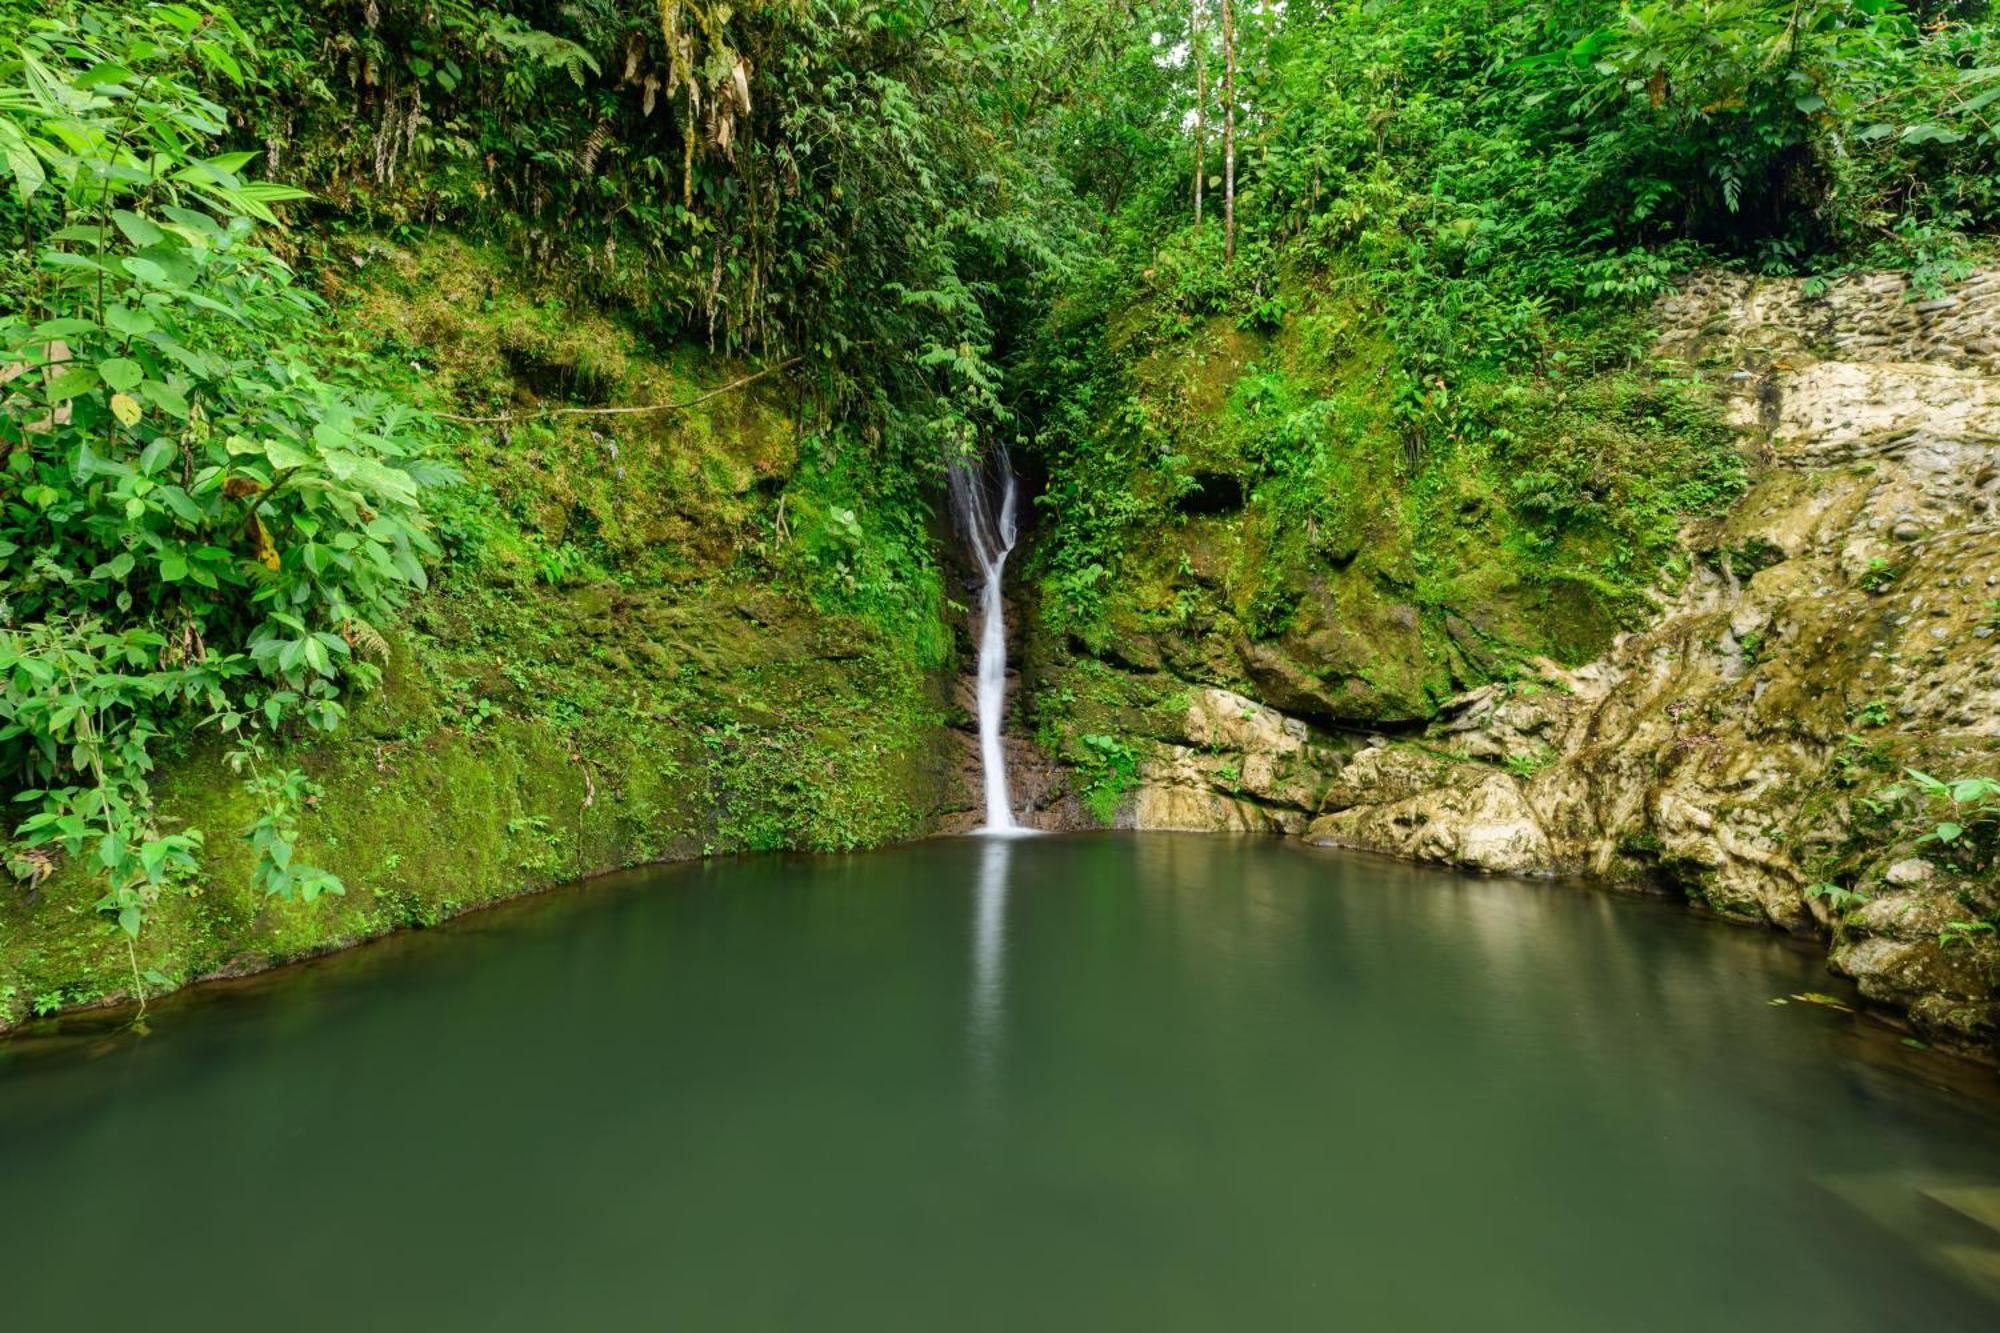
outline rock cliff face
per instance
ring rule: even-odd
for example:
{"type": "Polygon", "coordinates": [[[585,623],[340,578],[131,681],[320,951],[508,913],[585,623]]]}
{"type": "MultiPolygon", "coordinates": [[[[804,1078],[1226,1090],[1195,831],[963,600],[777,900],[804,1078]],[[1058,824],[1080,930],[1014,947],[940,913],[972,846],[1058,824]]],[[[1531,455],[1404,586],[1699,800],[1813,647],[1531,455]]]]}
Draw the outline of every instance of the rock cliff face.
{"type": "Polygon", "coordinates": [[[1177,740],[1161,745],[1155,757],[1141,767],[1128,818],[1133,828],[1302,834],[1319,803],[1321,793],[1350,748],[1300,722],[1246,697],[1218,688],[1205,688],[1189,693],[1177,740]]]}
{"type": "Polygon", "coordinates": [[[1916,836],[1960,814],[1880,797],[1912,767],[1949,781],[2000,771],[2000,271],[1982,273],[1935,300],[1914,300],[1899,277],[1877,276],[1826,285],[1703,274],[1662,307],[1662,349],[1721,385],[1756,463],[1753,486],[1727,515],[1685,534],[1693,570],[1644,632],[1621,635],[1603,658],[1572,671],[1538,659],[1516,679],[1455,698],[1419,738],[1375,738],[1351,753],[1264,707],[1210,689],[1191,696],[1181,744],[1164,746],[1127,808],[1139,827],[1276,828],[1319,842],[1493,872],[1582,876],[1609,884],[1668,884],[1722,916],[1828,939],[1832,966],[1928,1034],[1968,1045],[1990,1045],[2000,1027],[2000,951],[1984,921],[2000,908],[1991,859],[1966,836],[1921,855],[1916,836]]]}

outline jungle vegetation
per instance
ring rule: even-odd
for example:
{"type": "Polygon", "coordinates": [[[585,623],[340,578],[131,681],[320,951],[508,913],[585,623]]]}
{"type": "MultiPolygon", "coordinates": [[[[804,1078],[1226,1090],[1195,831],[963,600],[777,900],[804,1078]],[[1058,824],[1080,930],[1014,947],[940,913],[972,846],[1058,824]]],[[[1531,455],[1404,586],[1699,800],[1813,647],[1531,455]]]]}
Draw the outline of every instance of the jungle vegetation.
{"type": "MultiPolygon", "coordinates": [[[[1225,435],[1276,567],[1349,559],[1368,506],[1402,506],[1413,585],[1448,542],[1444,501],[1474,475],[1506,478],[1498,503],[1515,559],[1569,566],[1616,610],[1659,572],[1679,518],[1732,496],[1741,467],[1688,384],[1646,357],[1645,306],[1697,264],[1818,278],[1859,266],[1903,268],[1924,293],[1967,271],[1994,228],[2000,36],[1982,0],[1288,0],[237,0],[235,4],[0,0],[0,775],[13,875],[32,888],[64,862],[87,867],[102,925],[135,940],[165,887],[198,873],[206,839],[249,838],[263,891],[307,899],[345,886],[293,854],[313,785],[287,755],[301,737],[332,732],[379,676],[385,638],[437,581],[496,541],[490,494],[467,459],[515,451],[516,405],[441,395],[439,376],[336,309],[342,258],[364,241],[415,247],[442,236],[501,255],[525,281],[616,317],[653,347],[708,357],[708,386],[776,378],[794,409],[801,460],[756,558],[819,603],[875,621],[925,670],[943,666],[934,510],[943,459],[1006,438],[1039,484],[1035,563],[1050,623],[1085,645],[1103,640],[1128,561],[1202,482],[1177,424],[1133,388],[1135,366],[1221,327],[1280,348],[1229,391],[1225,435]],[[261,814],[250,828],[171,827],[156,815],[154,769],[196,737],[224,738],[261,814]],[[1565,412],[1624,424],[1552,442],[1531,423],[1565,412]]],[[[1253,634],[1284,629],[1283,582],[1248,580],[1237,612],[1253,634]]],[[[620,557],[603,533],[542,551],[549,577],[620,557]]],[[[551,391],[579,408],[605,406],[585,366],[551,391]]]]}

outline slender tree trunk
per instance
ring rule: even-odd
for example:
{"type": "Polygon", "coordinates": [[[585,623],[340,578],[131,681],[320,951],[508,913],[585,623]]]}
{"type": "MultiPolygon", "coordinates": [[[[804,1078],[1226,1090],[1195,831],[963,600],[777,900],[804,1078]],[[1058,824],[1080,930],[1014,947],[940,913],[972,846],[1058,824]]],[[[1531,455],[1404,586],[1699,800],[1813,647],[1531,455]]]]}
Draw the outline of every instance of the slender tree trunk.
{"type": "Polygon", "coordinates": [[[1206,169],[1206,112],[1207,92],[1202,22],[1202,0],[1191,0],[1190,41],[1193,53],[1196,77],[1195,123],[1195,155],[1193,179],[1194,224],[1199,228],[1203,221],[1206,169]]]}
{"type": "Polygon", "coordinates": [[[1232,0],[1220,0],[1224,63],[1224,166],[1225,214],[1225,262],[1233,262],[1235,246],[1236,93],[1235,89],[1236,63],[1235,35],[1232,0]]]}

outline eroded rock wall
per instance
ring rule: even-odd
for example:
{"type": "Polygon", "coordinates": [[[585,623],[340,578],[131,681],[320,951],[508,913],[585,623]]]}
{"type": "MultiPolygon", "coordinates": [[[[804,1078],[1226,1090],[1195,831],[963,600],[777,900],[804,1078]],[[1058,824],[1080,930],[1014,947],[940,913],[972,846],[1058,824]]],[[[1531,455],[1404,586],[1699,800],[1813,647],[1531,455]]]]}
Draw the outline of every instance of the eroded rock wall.
{"type": "MultiPolygon", "coordinates": [[[[1754,484],[1731,512],[1686,534],[1694,569],[1647,631],[1620,636],[1603,658],[1575,671],[1538,661],[1518,679],[1459,696],[1420,738],[1374,738],[1349,756],[1320,745],[1307,778],[1262,785],[1257,809],[1277,809],[1258,826],[1302,830],[1309,840],[1484,871],[1581,876],[1607,883],[1671,883],[1720,915],[1828,939],[1833,963],[1873,999],[1908,1011],[1920,1030],[1968,1044],[1990,1044],[2000,1023],[2000,952],[1987,936],[1940,940],[1995,908],[1992,868],[1915,855],[1906,834],[1867,802],[1910,767],[1950,779],[2000,771],[2000,271],[1981,273],[1938,299],[1914,300],[1898,276],[1869,276],[1814,289],[1801,282],[1702,274],[1661,307],[1663,349],[1720,386],[1757,462],[1754,484]],[[1861,904],[1808,891],[1829,881],[1865,897],[1861,904]]],[[[1240,827],[1235,792],[1205,760],[1171,747],[1131,806],[1141,826],[1240,827]]],[[[1309,748],[1286,720],[1259,710],[1260,733],[1227,737],[1237,775],[1309,748]]]]}

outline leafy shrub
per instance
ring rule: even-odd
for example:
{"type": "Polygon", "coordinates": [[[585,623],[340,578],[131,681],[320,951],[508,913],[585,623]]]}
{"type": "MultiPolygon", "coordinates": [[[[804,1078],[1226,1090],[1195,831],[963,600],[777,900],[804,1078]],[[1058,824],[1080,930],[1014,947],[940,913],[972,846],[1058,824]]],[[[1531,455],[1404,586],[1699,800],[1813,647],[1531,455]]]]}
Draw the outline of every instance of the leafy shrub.
{"type": "Polygon", "coordinates": [[[1847,888],[1837,883],[1827,882],[1811,885],[1806,892],[1808,899],[1825,900],[1832,911],[1843,915],[1857,909],[1870,901],[1870,896],[1866,892],[1847,888]]]}
{"type": "Polygon", "coordinates": [[[1967,777],[1949,781],[1940,780],[1915,769],[1907,769],[1905,781],[1881,790],[1871,802],[1879,810],[1895,811],[1914,823],[1914,847],[1934,846],[1938,852],[1980,870],[1990,864],[2000,833],[2000,781],[1981,777],[1967,777]]]}
{"type": "Polygon", "coordinates": [[[1124,797],[1138,782],[1138,754],[1131,744],[1122,738],[1103,734],[1086,734],[1079,738],[1082,759],[1080,768],[1085,782],[1081,794],[1084,805],[1099,822],[1107,824],[1112,822],[1124,797]]]}
{"type": "Polygon", "coordinates": [[[6,276],[5,313],[0,313],[0,477],[0,586],[0,785],[31,807],[16,833],[26,845],[86,855],[110,888],[101,903],[131,935],[167,876],[192,868],[199,834],[163,832],[152,812],[147,776],[158,739],[200,721],[225,731],[274,730],[297,718],[325,730],[341,719],[340,689],[377,674],[361,657],[383,644],[374,623],[427,581],[422,559],[433,553],[420,493],[452,475],[424,458],[425,425],[407,409],[329,372],[320,305],[260,238],[275,205],[301,192],[243,176],[253,153],[214,151],[229,117],[202,85],[239,86],[254,48],[225,11],[167,4],[33,21],[13,58],[0,63],[0,153],[13,183],[0,217],[35,262],[6,276]]]}
{"type": "Polygon", "coordinates": [[[1993,873],[2000,861],[2000,781],[1978,776],[1942,780],[1915,769],[1906,769],[1904,780],[1878,792],[1867,804],[1874,813],[1891,818],[1895,832],[1957,879],[1956,896],[1961,907],[1981,916],[1949,922],[1939,933],[1940,944],[1949,947],[1992,938],[2000,924],[2000,904],[1992,897],[1993,873]]]}
{"type": "Polygon", "coordinates": [[[1789,269],[1812,251],[1876,237],[1870,262],[1899,262],[1933,283],[1964,250],[1949,224],[1968,220],[1967,203],[1988,198],[1995,134],[1982,109],[1992,100],[2000,55],[1990,25],[1939,17],[1923,25],[1897,0],[1698,0],[1682,4],[1627,4],[1576,39],[1560,62],[1569,78],[1557,77],[1608,169],[1617,172],[1626,215],[1634,225],[1669,226],[1736,250],[1751,242],[1754,256],[1789,269]]]}

